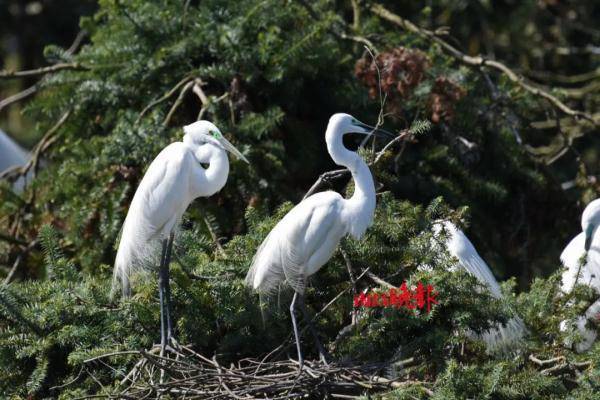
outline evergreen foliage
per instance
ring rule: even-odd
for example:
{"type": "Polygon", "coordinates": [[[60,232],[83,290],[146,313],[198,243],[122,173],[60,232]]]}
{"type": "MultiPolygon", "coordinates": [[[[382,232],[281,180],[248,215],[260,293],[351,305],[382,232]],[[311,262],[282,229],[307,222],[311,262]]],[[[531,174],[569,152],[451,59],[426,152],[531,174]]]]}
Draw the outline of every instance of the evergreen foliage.
{"type": "MultiPolygon", "coordinates": [[[[460,65],[430,41],[386,23],[368,11],[370,2],[353,1],[361,16],[346,3],[329,1],[229,0],[185,1],[100,0],[98,11],[80,22],[91,37],[74,56],[58,46],[47,46],[44,54],[49,62],[75,63],[78,67],[46,75],[40,82],[42,89],[25,109],[40,133],[59,127],[33,182],[22,195],[0,185],[0,229],[34,243],[20,267],[18,281],[0,287],[0,394],[15,398],[70,398],[111,393],[135,361],[133,355],[112,356],[109,367],[93,358],[106,353],[150,348],[158,339],[159,316],[156,276],[136,276],[133,298],[124,300],[110,298],[111,271],[119,232],[131,199],[146,167],[164,146],[183,137],[182,127],[201,116],[214,122],[251,161],[251,168],[233,159],[226,188],[210,198],[195,201],[186,214],[175,243],[171,285],[178,340],[225,362],[265,355],[283,342],[290,353],[289,291],[282,291],[263,322],[260,301],[242,285],[253,255],[272,227],[297,203],[321,172],[334,168],[325,151],[323,132],[330,114],[343,111],[373,124],[383,110],[386,130],[410,132],[410,138],[389,148],[371,168],[378,187],[376,218],[363,241],[345,240],[326,267],[309,284],[306,301],[324,339],[336,358],[358,362],[389,361],[386,373],[428,383],[428,391],[410,385],[377,395],[388,399],[594,399],[600,389],[600,344],[579,356],[561,344],[579,339],[577,332],[558,332],[559,321],[579,315],[597,294],[581,285],[568,300],[559,296],[560,273],[558,255],[570,236],[579,230],[580,203],[596,193],[585,174],[595,172],[594,157],[584,148],[596,139],[584,138],[569,149],[580,156],[546,164],[534,151],[550,140],[531,124],[546,119],[550,108],[506,79],[460,65]],[[451,258],[432,249],[431,224],[437,219],[449,219],[465,229],[498,278],[514,277],[503,284],[506,300],[493,299],[471,275],[449,271],[451,258]],[[347,269],[356,277],[367,271],[393,285],[427,283],[435,288],[439,302],[430,312],[389,308],[353,308],[352,295],[363,290],[387,290],[366,272],[353,288],[347,269]],[[524,319],[531,334],[509,354],[487,354],[482,343],[471,335],[512,318],[514,309],[524,319]],[[382,111],[375,60],[385,60],[407,76],[405,84],[382,85],[382,111]],[[352,32],[372,41],[380,52],[375,58],[348,35],[352,18],[360,22],[352,32]],[[552,371],[534,360],[563,356],[564,370],[552,371]],[[575,192],[561,190],[560,181],[577,176],[575,192]],[[400,368],[397,361],[413,357],[414,361],[400,368]],[[354,312],[358,323],[348,328],[354,312]]],[[[437,1],[430,7],[407,5],[403,14],[424,25],[435,10],[447,8],[464,26],[467,11],[481,6],[483,22],[511,37],[530,34],[524,27],[536,1],[513,6],[514,23],[504,27],[488,11],[485,1],[458,11],[455,1],[437,1]]],[[[521,41],[497,53],[511,63],[521,58],[534,59],[533,50],[521,41]]],[[[0,251],[13,260],[21,245],[1,242],[0,251]]],[[[538,9],[533,30],[542,36],[546,11],[538,9]]],[[[354,189],[342,179],[332,182],[332,188],[348,194],[354,189]]],[[[373,162],[381,144],[364,149],[362,155],[373,162]]],[[[593,15],[598,7],[580,4],[577,9],[593,15]]],[[[383,1],[394,12],[402,13],[399,5],[383,1]]],[[[587,58],[587,68],[597,67],[597,59],[587,58]]],[[[307,338],[304,347],[310,357],[311,343],[307,338]]],[[[597,97],[585,98],[592,107],[597,97]]]]}

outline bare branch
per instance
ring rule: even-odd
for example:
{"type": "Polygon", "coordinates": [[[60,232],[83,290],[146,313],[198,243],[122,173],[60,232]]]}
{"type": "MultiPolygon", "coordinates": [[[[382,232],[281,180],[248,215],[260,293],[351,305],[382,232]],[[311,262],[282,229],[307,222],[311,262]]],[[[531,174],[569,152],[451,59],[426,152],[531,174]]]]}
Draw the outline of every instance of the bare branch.
{"type": "Polygon", "coordinates": [[[181,88],[181,86],[185,84],[190,81],[193,77],[187,76],[181,80],[171,89],[158,99],[153,101],[144,108],[138,117],[135,122],[137,124],[141,119],[150,109],[159,104],[167,100],[181,88]]]}
{"type": "Polygon", "coordinates": [[[36,83],[28,88],[20,92],[8,97],[0,102],[0,111],[12,104],[18,102],[27,98],[37,92],[39,88],[39,84],[36,83]]]}
{"type": "Polygon", "coordinates": [[[192,88],[194,84],[193,80],[186,83],[181,90],[177,99],[171,108],[165,119],[162,124],[162,125],[166,127],[169,123],[172,117],[176,111],[183,102],[183,100],[185,96],[192,88]]]}
{"type": "Polygon", "coordinates": [[[10,79],[26,77],[42,75],[59,71],[64,70],[89,70],[89,67],[85,66],[80,63],[76,62],[70,63],[59,63],[54,65],[30,70],[18,71],[5,71],[7,70],[0,71],[0,79],[10,79]]]}

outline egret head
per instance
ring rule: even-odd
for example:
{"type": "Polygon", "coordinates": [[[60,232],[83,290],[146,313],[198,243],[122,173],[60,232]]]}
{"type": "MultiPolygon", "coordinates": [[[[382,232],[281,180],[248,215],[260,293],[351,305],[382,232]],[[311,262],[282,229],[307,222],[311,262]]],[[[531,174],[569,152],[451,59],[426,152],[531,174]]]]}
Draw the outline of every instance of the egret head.
{"type": "Polygon", "coordinates": [[[588,204],[583,213],[581,221],[583,231],[585,235],[585,250],[588,251],[591,245],[592,239],[595,233],[598,226],[600,226],[600,199],[596,199],[588,204]]]}
{"type": "Polygon", "coordinates": [[[390,139],[392,139],[396,136],[382,129],[370,126],[359,121],[351,115],[343,113],[336,113],[330,117],[328,128],[328,132],[340,137],[348,133],[355,133],[362,134],[367,136],[361,145],[365,143],[367,138],[373,135],[390,139]]]}
{"type": "Polygon", "coordinates": [[[192,147],[198,147],[208,143],[221,149],[230,152],[240,159],[248,163],[250,163],[243,154],[238,150],[224,137],[219,129],[212,123],[208,121],[202,120],[183,127],[185,134],[183,140],[183,142],[192,147]]]}

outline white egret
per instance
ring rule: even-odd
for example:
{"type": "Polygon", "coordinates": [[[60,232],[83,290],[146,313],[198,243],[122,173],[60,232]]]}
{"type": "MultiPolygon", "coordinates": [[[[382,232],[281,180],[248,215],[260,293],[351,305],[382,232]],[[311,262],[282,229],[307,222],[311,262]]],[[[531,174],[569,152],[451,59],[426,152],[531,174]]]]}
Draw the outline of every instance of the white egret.
{"type": "MultiPolygon", "coordinates": [[[[462,268],[475,277],[476,279],[487,287],[495,298],[502,298],[502,293],[499,285],[488,266],[478,253],[471,242],[462,231],[449,221],[438,222],[433,225],[433,231],[436,236],[440,235],[443,229],[446,235],[445,240],[445,245],[449,253],[458,260],[458,266],[462,268]]],[[[518,317],[514,317],[508,321],[506,325],[498,324],[479,336],[484,342],[488,351],[493,351],[499,349],[505,349],[522,338],[526,331],[523,321],[518,317]]]]}
{"type": "Polygon", "coordinates": [[[263,242],[255,255],[246,278],[246,284],[260,293],[272,294],[285,280],[295,291],[290,307],[290,310],[300,366],[302,369],[303,361],[294,306],[298,303],[313,335],[322,361],[325,361],[325,352],[309,319],[304,304],[304,291],[307,278],[315,273],[330,259],[341,239],[347,234],[359,240],[373,221],[376,202],[376,196],[373,179],[368,166],[358,154],[345,148],[343,144],[343,137],[346,133],[375,134],[393,135],[364,124],[347,114],[338,113],[330,118],[325,135],[328,152],[335,163],[348,168],[352,175],[355,185],[354,193],[350,199],[346,199],[336,192],[329,191],[313,194],[299,203],[276,225],[263,242]]]}
{"type": "MultiPolygon", "coordinates": [[[[583,213],[581,219],[582,232],[577,235],[565,248],[560,257],[562,263],[566,269],[562,275],[562,282],[561,291],[565,294],[569,294],[573,289],[576,283],[587,285],[600,292],[600,235],[597,230],[600,225],[600,199],[596,199],[588,204],[583,213]]],[[[575,351],[582,352],[588,350],[594,342],[597,336],[596,329],[586,327],[588,320],[600,321],[600,298],[585,311],[584,315],[577,317],[576,326],[583,340],[575,345],[575,351]]],[[[559,328],[564,331],[567,327],[567,321],[562,321],[559,328]]]]}
{"type": "MultiPolygon", "coordinates": [[[[26,165],[30,157],[27,151],[22,148],[3,131],[0,129],[0,173],[10,168],[26,165]]],[[[25,177],[19,177],[15,182],[13,186],[16,191],[21,191],[25,184],[25,177]]]]}
{"type": "Polygon", "coordinates": [[[172,327],[170,303],[169,266],[175,228],[183,214],[191,202],[198,197],[208,197],[221,190],[227,181],[229,170],[229,163],[226,150],[243,160],[249,162],[230,142],[226,140],[215,125],[207,121],[198,121],[183,128],[185,133],[183,141],[170,144],[160,152],[150,165],[137,189],[124,222],[114,267],[113,282],[113,291],[121,281],[123,296],[130,296],[130,277],[135,271],[147,269],[157,261],[158,250],[162,243],[162,250],[159,263],[159,293],[161,312],[161,346],[164,353],[167,344],[174,341],[172,327]],[[208,164],[206,170],[201,164],[208,164]]]}

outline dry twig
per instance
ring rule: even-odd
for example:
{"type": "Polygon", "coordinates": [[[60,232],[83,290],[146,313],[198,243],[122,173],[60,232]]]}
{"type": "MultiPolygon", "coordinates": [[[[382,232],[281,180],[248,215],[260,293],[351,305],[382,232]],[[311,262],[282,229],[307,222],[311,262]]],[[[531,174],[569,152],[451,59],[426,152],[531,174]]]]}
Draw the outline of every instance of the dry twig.
{"type": "MultiPolygon", "coordinates": [[[[102,363],[117,372],[104,361],[117,356],[135,356],[139,358],[130,372],[122,373],[124,377],[118,390],[111,394],[107,394],[105,398],[147,398],[168,395],[190,399],[207,399],[228,398],[243,399],[262,398],[279,399],[298,398],[308,396],[326,396],[341,398],[350,398],[382,391],[410,386],[418,386],[427,395],[433,395],[428,382],[409,380],[402,381],[386,379],[378,375],[382,365],[377,364],[357,365],[353,364],[325,365],[319,362],[305,361],[305,373],[298,375],[298,366],[296,361],[291,360],[269,361],[245,358],[227,367],[220,364],[216,357],[210,359],[185,346],[174,352],[174,357],[162,357],[154,352],[134,351],[115,352],[95,357],[85,361],[83,369],[98,385],[100,389],[106,390],[101,381],[93,375],[88,367],[95,363],[102,363]],[[164,370],[165,381],[160,382],[157,377],[164,370]]],[[[97,398],[98,394],[82,397],[82,399],[97,398]]],[[[57,388],[65,387],[77,379],[70,382],[57,388]]]]}

